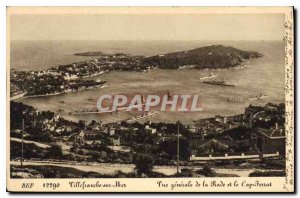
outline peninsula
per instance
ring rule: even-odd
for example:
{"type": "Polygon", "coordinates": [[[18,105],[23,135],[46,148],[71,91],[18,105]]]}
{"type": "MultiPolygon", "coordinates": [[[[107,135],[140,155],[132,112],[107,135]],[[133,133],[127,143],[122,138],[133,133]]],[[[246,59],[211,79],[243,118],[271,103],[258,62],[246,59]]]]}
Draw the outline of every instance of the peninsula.
{"type": "Polygon", "coordinates": [[[73,55],[77,56],[100,56],[104,55],[104,53],[100,51],[90,51],[92,52],[88,52],[76,53],[73,55]]]}
{"type": "Polygon", "coordinates": [[[257,58],[264,56],[261,53],[252,51],[244,51],[233,47],[229,47],[220,45],[211,45],[213,46],[208,46],[194,49],[192,50],[176,52],[158,55],[145,58],[143,60],[144,63],[152,65],[155,65],[160,68],[175,69],[179,68],[181,66],[187,66],[187,68],[193,68],[200,69],[209,68],[207,69],[227,68],[237,66],[241,64],[244,59],[257,58]]]}
{"type": "Polygon", "coordinates": [[[98,51],[85,52],[73,54],[77,56],[96,56],[94,59],[65,65],[61,65],[47,69],[39,70],[41,71],[20,71],[12,70],[10,76],[10,87],[11,97],[16,98],[19,96],[50,95],[77,91],[81,90],[106,86],[106,82],[98,80],[98,82],[91,80],[84,80],[84,78],[98,75],[112,71],[124,71],[147,72],[154,68],[169,69],[189,68],[202,69],[220,69],[232,68],[240,65],[244,59],[257,58],[264,56],[258,52],[250,51],[245,51],[232,47],[228,47],[220,45],[213,45],[199,48],[187,51],[183,51],[157,55],[149,57],[143,56],[134,56],[122,53],[108,54],[98,51]]]}

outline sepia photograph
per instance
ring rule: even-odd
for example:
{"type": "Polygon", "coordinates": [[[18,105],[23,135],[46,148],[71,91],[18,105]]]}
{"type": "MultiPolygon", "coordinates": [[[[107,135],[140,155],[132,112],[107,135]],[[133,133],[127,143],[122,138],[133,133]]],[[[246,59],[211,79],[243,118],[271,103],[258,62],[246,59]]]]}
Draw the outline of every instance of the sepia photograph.
{"type": "Polygon", "coordinates": [[[148,7],[7,7],[7,185],[9,191],[125,191],[130,192],[193,191],[269,191],[294,192],[294,78],[293,7],[148,7]]]}

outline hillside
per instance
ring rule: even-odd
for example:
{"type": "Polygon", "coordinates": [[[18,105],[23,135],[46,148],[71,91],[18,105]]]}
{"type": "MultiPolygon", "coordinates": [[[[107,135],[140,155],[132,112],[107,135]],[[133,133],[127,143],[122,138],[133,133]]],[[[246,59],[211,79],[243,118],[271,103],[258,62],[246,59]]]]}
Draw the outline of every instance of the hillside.
{"type": "Polygon", "coordinates": [[[186,51],[175,52],[148,57],[144,58],[143,61],[146,64],[157,66],[161,68],[165,68],[176,69],[181,66],[188,65],[192,65],[196,68],[202,69],[203,68],[225,68],[237,66],[245,59],[256,58],[263,56],[263,55],[257,52],[251,51],[244,51],[233,47],[229,47],[220,45],[214,45],[212,46],[208,46],[186,51]]]}
{"type": "Polygon", "coordinates": [[[100,51],[92,51],[90,52],[86,52],[76,53],[73,55],[78,56],[100,56],[104,55],[104,53],[100,51]]]}

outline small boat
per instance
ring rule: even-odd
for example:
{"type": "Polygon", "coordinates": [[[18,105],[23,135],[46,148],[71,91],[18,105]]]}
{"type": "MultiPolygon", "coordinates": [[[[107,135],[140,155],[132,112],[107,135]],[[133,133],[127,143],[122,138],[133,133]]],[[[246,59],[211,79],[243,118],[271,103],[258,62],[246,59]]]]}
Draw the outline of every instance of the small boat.
{"type": "Polygon", "coordinates": [[[60,100],[62,101],[58,101],[63,104],[64,102],[64,100],[60,100]]]}
{"type": "Polygon", "coordinates": [[[90,98],[89,97],[88,101],[92,101],[94,99],[90,98]]]}
{"type": "Polygon", "coordinates": [[[257,94],[259,95],[253,97],[249,97],[250,100],[258,100],[263,99],[267,97],[268,96],[261,93],[257,94]]]}
{"type": "Polygon", "coordinates": [[[244,98],[235,96],[234,97],[228,98],[227,99],[228,102],[240,102],[244,101],[244,98]]]}
{"type": "Polygon", "coordinates": [[[238,66],[231,68],[231,70],[236,70],[245,69],[247,67],[245,65],[242,65],[238,66]]]}
{"type": "Polygon", "coordinates": [[[63,112],[65,110],[61,109],[58,109],[57,112],[63,112]]]}
{"type": "Polygon", "coordinates": [[[218,77],[212,73],[211,73],[207,76],[201,77],[198,79],[203,80],[208,79],[216,77],[218,77]]]}

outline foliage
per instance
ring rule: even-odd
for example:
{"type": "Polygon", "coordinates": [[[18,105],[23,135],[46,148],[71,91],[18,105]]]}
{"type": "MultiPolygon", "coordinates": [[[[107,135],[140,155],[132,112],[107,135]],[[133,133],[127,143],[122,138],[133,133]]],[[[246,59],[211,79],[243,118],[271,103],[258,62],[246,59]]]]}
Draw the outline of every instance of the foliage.
{"type": "Polygon", "coordinates": [[[139,176],[142,176],[142,174],[147,174],[151,171],[153,167],[154,161],[153,157],[149,155],[141,153],[134,155],[134,162],[136,171],[139,176]]]}
{"type": "Polygon", "coordinates": [[[46,157],[52,159],[63,159],[63,157],[62,148],[58,145],[54,144],[53,143],[49,149],[48,149],[46,153],[46,157]]]}

